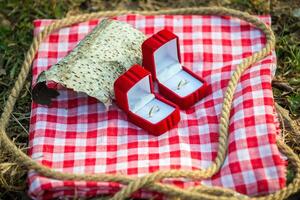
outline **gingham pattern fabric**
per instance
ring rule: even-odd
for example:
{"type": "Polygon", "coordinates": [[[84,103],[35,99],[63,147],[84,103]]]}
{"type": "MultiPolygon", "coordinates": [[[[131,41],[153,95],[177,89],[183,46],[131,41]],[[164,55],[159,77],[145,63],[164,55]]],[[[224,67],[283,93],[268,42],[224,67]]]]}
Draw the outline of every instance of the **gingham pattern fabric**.
{"type": "MultiPolygon", "coordinates": [[[[128,15],[116,17],[116,19],[130,24],[149,36],[165,27],[179,36],[181,53],[183,65],[191,69],[205,79],[209,85],[209,95],[200,101],[196,105],[185,111],[181,111],[181,120],[176,128],[157,137],[151,135],[128,121],[124,112],[114,104],[107,112],[102,104],[95,99],[84,94],[68,90],[58,85],[53,85],[60,91],[60,96],[48,107],[32,103],[30,132],[29,155],[39,162],[60,172],[124,174],[134,176],[141,176],[158,170],[177,169],[195,170],[208,167],[217,154],[219,121],[225,90],[231,75],[243,58],[249,56],[263,47],[266,41],[264,34],[247,23],[235,18],[211,16],[150,16],[128,15]]],[[[236,89],[231,113],[229,131],[228,155],[220,172],[211,178],[200,183],[181,179],[175,180],[164,180],[185,188],[197,184],[220,186],[233,189],[241,193],[251,195],[263,194],[273,192],[285,186],[285,162],[282,158],[276,146],[276,139],[278,135],[278,124],[275,118],[271,82],[276,65],[276,59],[274,53],[247,70],[242,77],[236,89]]],[[[120,189],[121,185],[116,183],[96,183],[81,181],[61,181],[50,179],[31,171],[28,176],[29,186],[29,195],[36,199],[49,199],[65,196],[69,197],[73,196],[88,197],[114,193],[120,189]]],[[[40,46],[33,65],[33,84],[38,74],[47,69],[69,53],[82,38],[96,26],[100,20],[93,20],[88,22],[77,24],[71,27],[62,29],[50,35],[40,46]]],[[[35,35],[52,22],[50,20],[35,20],[35,35]]],[[[160,197],[161,195],[142,190],[136,193],[136,197],[160,197]]],[[[261,19],[270,24],[270,16],[260,16],[261,19]]]]}

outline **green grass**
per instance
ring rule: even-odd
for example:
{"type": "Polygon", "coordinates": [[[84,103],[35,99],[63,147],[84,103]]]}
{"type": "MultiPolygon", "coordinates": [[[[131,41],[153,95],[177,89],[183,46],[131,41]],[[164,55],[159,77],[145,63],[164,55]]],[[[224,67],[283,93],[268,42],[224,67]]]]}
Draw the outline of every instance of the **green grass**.
{"type": "MultiPolygon", "coordinates": [[[[204,6],[220,5],[237,9],[255,14],[263,14],[271,12],[273,24],[272,28],[275,32],[277,37],[277,42],[276,51],[278,58],[278,68],[275,79],[281,84],[274,84],[274,92],[275,100],[286,109],[290,111],[290,115],[299,125],[300,109],[300,18],[297,14],[296,5],[295,1],[276,0],[272,1],[271,10],[268,2],[261,0],[227,0],[223,1],[219,0],[212,1],[206,0],[202,1],[190,0],[174,0],[159,1],[155,0],[113,0],[109,1],[81,0],[52,0],[48,1],[36,0],[25,0],[21,1],[13,0],[0,0],[0,113],[2,112],[4,104],[18,74],[26,52],[32,42],[33,20],[39,18],[62,18],[69,15],[92,12],[103,10],[124,9],[135,9],[144,10],[177,7],[193,6],[206,5],[204,6]]],[[[25,177],[26,179],[26,170],[16,165],[11,157],[0,150],[0,199],[27,199],[25,192],[26,188],[25,177]]],[[[29,121],[31,96],[30,87],[30,75],[25,86],[20,95],[8,128],[8,133],[18,146],[26,151],[28,139],[28,133],[27,133],[29,121]]],[[[289,168],[287,176],[290,182],[294,175],[292,168],[289,168]]],[[[293,147],[292,140],[287,142],[293,147]]],[[[295,151],[299,152],[298,147],[295,151]]]]}
{"type": "Polygon", "coordinates": [[[278,59],[278,68],[276,74],[276,79],[293,88],[293,92],[289,92],[282,90],[274,91],[275,97],[278,103],[290,111],[293,118],[299,121],[300,111],[300,21],[299,17],[294,16],[293,10],[286,7],[284,7],[281,12],[277,10],[273,12],[273,27],[272,27],[275,32],[277,37],[276,52],[278,59]]]}

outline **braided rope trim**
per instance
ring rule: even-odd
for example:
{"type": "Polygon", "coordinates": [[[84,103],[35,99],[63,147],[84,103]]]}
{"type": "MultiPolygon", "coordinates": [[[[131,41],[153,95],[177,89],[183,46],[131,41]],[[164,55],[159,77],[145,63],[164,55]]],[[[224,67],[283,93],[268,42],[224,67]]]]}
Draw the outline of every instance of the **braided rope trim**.
{"type": "MultiPolygon", "coordinates": [[[[18,164],[27,168],[35,171],[47,177],[60,180],[115,182],[125,185],[112,199],[117,200],[124,199],[131,196],[133,193],[141,188],[146,188],[150,190],[159,192],[171,197],[175,197],[181,199],[216,199],[220,200],[231,199],[247,199],[248,197],[228,189],[217,187],[198,186],[184,190],[178,187],[171,185],[159,183],[163,178],[187,178],[191,180],[198,180],[208,178],[212,176],[220,170],[226,156],[228,139],[228,128],[231,106],[233,99],[235,89],[242,74],[249,66],[264,58],[274,49],[275,43],[275,37],[270,27],[257,18],[246,13],[230,9],[219,7],[191,7],[187,8],[153,11],[106,11],[69,17],[56,21],[47,27],[33,39],[33,43],[27,53],[20,72],[13,88],[6,102],[0,121],[0,144],[6,151],[12,155],[18,164]],[[245,20],[259,29],[266,35],[267,41],[265,47],[251,56],[244,59],[242,63],[238,65],[231,78],[224,96],[224,100],[221,114],[219,132],[219,143],[217,157],[208,168],[201,170],[161,170],[142,177],[130,177],[118,174],[113,175],[109,174],[77,174],[58,172],[52,169],[42,165],[33,160],[18,148],[14,144],[6,134],[5,129],[7,127],[9,118],[31,67],[32,62],[40,44],[49,34],[55,30],[78,23],[93,19],[133,13],[145,15],[173,14],[178,14],[219,15],[217,16],[228,15],[245,20]]],[[[269,195],[260,197],[248,198],[251,199],[283,199],[298,191],[300,187],[300,161],[298,156],[285,144],[281,141],[277,141],[278,147],[289,159],[296,170],[296,175],[292,183],[281,190],[269,195]]]]}

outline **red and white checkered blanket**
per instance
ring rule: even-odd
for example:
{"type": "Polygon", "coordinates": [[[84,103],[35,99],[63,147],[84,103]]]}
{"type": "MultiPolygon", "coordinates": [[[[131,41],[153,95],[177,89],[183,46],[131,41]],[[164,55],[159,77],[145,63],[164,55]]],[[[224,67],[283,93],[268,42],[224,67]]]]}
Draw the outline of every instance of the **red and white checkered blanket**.
{"type": "MultiPolygon", "coordinates": [[[[181,120],[178,127],[157,137],[148,134],[142,129],[127,121],[125,113],[114,105],[107,111],[100,102],[82,93],[77,93],[57,85],[60,95],[49,107],[32,103],[32,112],[31,116],[29,154],[35,160],[58,171],[80,173],[119,173],[134,176],[141,176],[161,169],[180,169],[195,170],[208,167],[217,155],[219,119],[225,90],[231,75],[243,58],[249,56],[263,47],[266,41],[262,32],[247,23],[235,18],[211,16],[149,16],[127,15],[116,17],[116,19],[130,24],[143,32],[148,36],[164,28],[169,29],[179,36],[182,61],[184,65],[200,75],[208,82],[210,94],[187,111],[181,111],[181,120]]],[[[231,188],[241,193],[252,195],[263,194],[273,192],[285,186],[285,162],[282,158],[276,146],[276,139],[278,135],[278,124],[274,111],[271,80],[276,67],[276,59],[274,53],[248,69],[242,77],[235,92],[229,127],[229,133],[228,155],[220,172],[210,179],[200,182],[189,182],[182,180],[166,180],[182,187],[186,187],[197,184],[202,184],[220,186],[231,188]]],[[[78,196],[89,197],[97,195],[110,194],[119,190],[121,185],[114,183],[96,183],[80,181],[60,181],[47,178],[31,171],[28,178],[29,182],[29,193],[32,198],[39,199],[50,199],[63,196],[78,196]]],[[[33,65],[33,82],[35,82],[38,74],[47,69],[69,53],[82,38],[96,26],[100,20],[93,20],[88,22],[77,24],[71,27],[62,29],[52,34],[41,44],[33,65]]],[[[52,22],[50,20],[35,20],[35,35],[52,22]]],[[[142,190],[137,193],[138,197],[154,197],[151,193],[142,190]]],[[[270,17],[261,15],[262,20],[270,25],[270,17]]]]}

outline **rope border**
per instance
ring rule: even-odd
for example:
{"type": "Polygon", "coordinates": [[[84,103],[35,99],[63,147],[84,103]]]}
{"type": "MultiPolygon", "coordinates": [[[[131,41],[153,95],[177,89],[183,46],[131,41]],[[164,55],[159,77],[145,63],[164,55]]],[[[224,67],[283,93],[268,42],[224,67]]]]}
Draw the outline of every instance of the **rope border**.
{"type": "MultiPolygon", "coordinates": [[[[4,149],[13,156],[18,164],[24,166],[48,177],[61,180],[79,180],[109,182],[117,182],[125,185],[112,199],[117,200],[124,199],[131,196],[135,191],[145,187],[150,190],[157,191],[166,195],[184,199],[236,199],[245,198],[247,197],[234,191],[218,187],[211,187],[199,186],[185,190],[175,186],[158,183],[165,178],[187,178],[193,180],[198,180],[208,178],[214,175],[221,167],[227,154],[228,128],[230,112],[235,89],[240,78],[243,72],[251,65],[262,59],[271,52],[275,45],[275,37],[270,27],[261,21],[257,17],[252,16],[247,13],[220,7],[191,7],[187,8],[153,11],[106,11],[69,17],[56,21],[47,27],[33,39],[33,43],[27,53],[19,75],[5,105],[0,121],[0,142],[4,149]],[[266,35],[267,41],[266,46],[260,51],[255,53],[251,56],[244,59],[242,63],[238,65],[231,78],[224,96],[224,100],[221,114],[219,131],[220,133],[217,157],[208,168],[201,170],[161,170],[139,178],[135,178],[117,174],[113,175],[107,174],[76,174],[57,172],[52,169],[42,165],[32,159],[14,145],[5,132],[5,128],[7,127],[9,118],[31,67],[32,62],[40,44],[52,31],[77,23],[106,16],[109,17],[124,14],[140,14],[144,15],[179,14],[218,15],[218,16],[227,15],[238,18],[248,22],[258,28],[266,35]]],[[[263,197],[255,197],[250,199],[283,199],[296,192],[300,187],[300,161],[297,155],[285,144],[281,141],[276,142],[280,150],[285,153],[296,169],[296,175],[292,183],[281,190],[263,197]]]]}

